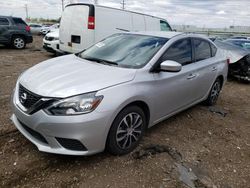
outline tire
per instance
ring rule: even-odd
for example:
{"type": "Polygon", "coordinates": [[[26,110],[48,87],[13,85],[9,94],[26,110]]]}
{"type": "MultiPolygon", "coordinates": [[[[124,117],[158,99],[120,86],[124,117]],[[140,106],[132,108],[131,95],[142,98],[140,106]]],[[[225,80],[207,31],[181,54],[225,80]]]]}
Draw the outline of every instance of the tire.
{"type": "Polygon", "coordinates": [[[25,39],[21,36],[14,36],[12,40],[12,46],[17,49],[24,49],[26,47],[26,43],[25,39]]]}
{"type": "Polygon", "coordinates": [[[204,101],[207,106],[211,106],[215,105],[218,99],[221,89],[221,82],[219,78],[217,78],[212,87],[208,96],[208,98],[204,101]]]}
{"type": "Polygon", "coordinates": [[[144,113],[142,109],[136,106],[129,106],[122,110],[117,116],[111,126],[107,140],[106,146],[106,150],[110,153],[114,155],[123,155],[128,153],[135,149],[138,145],[144,134],[146,127],[146,118],[144,113]]]}

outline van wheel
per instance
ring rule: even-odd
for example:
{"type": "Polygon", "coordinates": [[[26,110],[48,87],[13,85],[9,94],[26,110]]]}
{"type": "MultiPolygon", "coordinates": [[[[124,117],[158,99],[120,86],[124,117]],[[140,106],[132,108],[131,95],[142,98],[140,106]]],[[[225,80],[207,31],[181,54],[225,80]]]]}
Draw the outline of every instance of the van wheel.
{"type": "Polygon", "coordinates": [[[26,45],[26,42],[24,38],[20,36],[14,36],[12,40],[12,44],[14,48],[19,49],[24,49],[26,45]]]}
{"type": "Polygon", "coordinates": [[[211,106],[215,105],[218,99],[221,89],[221,84],[220,79],[217,78],[212,87],[209,94],[207,99],[204,101],[207,106],[211,106]]]}
{"type": "Polygon", "coordinates": [[[126,154],[130,152],[137,147],[145,131],[146,125],[146,120],[145,115],[142,109],[136,106],[129,106],[124,109],[118,114],[113,123],[110,129],[109,134],[107,140],[106,148],[111,154],[116,155],[121,155],[126,154]]]}

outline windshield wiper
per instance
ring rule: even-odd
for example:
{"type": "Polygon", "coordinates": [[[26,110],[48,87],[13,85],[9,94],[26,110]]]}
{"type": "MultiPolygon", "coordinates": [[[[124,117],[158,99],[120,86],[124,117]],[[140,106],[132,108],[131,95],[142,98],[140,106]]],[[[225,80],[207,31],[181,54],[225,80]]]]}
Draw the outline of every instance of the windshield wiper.
{"type": "Polygon", "coordinates": [[[118,63],[106,60],[96,58],[88,57],[85,58],[85,57],[82,58],[90,61],[98,62],[96,63],[106,64],[111,65],[109,64],[114,65],[118,65],[118,63]]]}

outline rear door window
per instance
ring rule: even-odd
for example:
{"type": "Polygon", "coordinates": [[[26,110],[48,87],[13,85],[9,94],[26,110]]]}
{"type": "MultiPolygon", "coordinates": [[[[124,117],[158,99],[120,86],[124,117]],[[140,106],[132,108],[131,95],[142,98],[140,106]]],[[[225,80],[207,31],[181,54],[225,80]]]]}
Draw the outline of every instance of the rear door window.
{"type": "Polygon", "coordinates": [[[172,31],[171,27],[170,26],[166,21],[160,20],[161,31],[172,31]]]}
{"type": "Polygon", "coordinates": [[[13,18],[13,20],[16,25],[21,25],[19,24],[24,25],[28,25],[20,18],[13,18]]]}
{"type": "Polygon", "coordinates": [[[191,39],[181,39],[173,44],[173,45],[169,47],[165,54],[163,55],[162,60],[162,61],[171,60],[175,61],[183,65],[186,65],[192,63],[192,50],[191,39]]]}
{"type": "Polygon", "coordinates": [[[210,43],[207,41],[200,39],[194,39],[195,56],[195,60],[198,61],[200,61],[210,58],[212,53],[211,52],[210,43]]]}
{"type": "Polygon", "coordinates": [[[9,23],[8,19],[4,18],[0,18],[0,25],[3,26],[9,25],[9,23]]]}

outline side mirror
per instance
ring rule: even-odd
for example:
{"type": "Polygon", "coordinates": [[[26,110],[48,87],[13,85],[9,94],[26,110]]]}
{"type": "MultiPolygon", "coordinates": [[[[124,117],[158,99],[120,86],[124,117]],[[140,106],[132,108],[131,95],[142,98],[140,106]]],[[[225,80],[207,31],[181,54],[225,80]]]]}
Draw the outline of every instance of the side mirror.
{"type": "Polygon", "coordinates": [[[160,69],[161,71],[172,72],[177,72],[181,71],[182,67],[183,66],[179,63],[171,60],[167,60],[163,62],[160,64],[160,69]]]}

